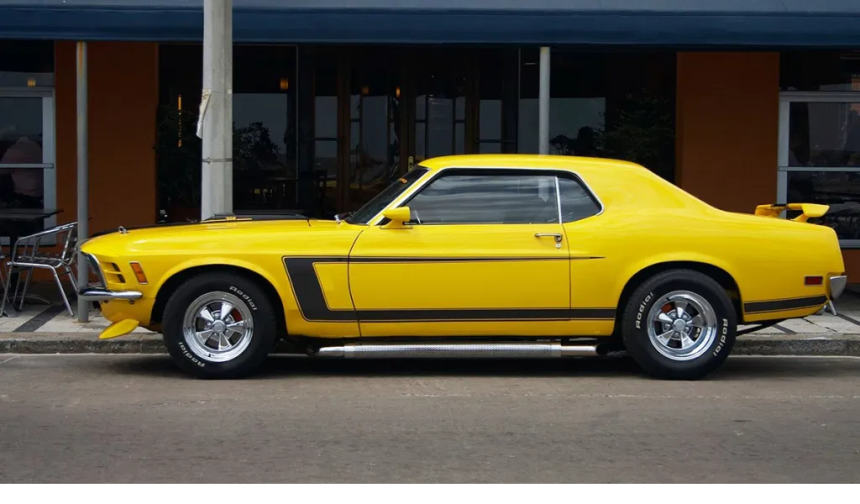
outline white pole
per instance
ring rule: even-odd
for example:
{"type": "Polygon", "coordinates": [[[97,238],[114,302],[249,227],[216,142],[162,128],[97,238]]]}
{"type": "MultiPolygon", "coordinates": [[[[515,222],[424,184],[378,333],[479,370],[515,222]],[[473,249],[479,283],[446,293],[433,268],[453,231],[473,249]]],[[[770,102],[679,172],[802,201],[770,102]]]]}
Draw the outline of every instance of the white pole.
{"type": "MultiPolygon", "coordinates": [[[[77,125],[77,204],[78,240],[82,241],[88,238],[88,208],[89,204],[88,187],[88,102],[87,89],[88,85],[87,72],[87,42],[79,41],[76,48],[76,103],[77,125]]],[[[77,259],[77,281],[79,289],[88,286],[88,264],[81,254],[77,259]]],[[[79,322],[88,322],[89,302],[78,296],[77,313],[79,322]]]]}
{"type": "Polygon", "coordinates": [[[216,214],[228,214],[233,212],[232,140],[232,45],[232,0],[204,0],[203,86],[200,123],[198,133],[202,140],[202,159],[201,219],[209,218],[216,214]]]}
{"type": "Polygon", "coordinates": [[[549,116],[550,112],[549,108],[550,100],[550,47],[540,47],[540,60],[539,73],[540,77],[539,88],[539,154],[549,154],[549,116]]]}

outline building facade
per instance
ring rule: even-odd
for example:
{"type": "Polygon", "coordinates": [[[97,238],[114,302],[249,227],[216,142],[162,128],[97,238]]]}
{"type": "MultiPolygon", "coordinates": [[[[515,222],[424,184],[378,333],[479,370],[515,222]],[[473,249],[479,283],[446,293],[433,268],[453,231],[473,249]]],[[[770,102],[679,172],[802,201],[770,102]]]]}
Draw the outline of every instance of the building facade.
{"type": "MultiPolygon", "coordinates": [[[[235,212],[298,212],[319,218],[358,208],[395,178],[428,157],[459,153],[538,152],[538,47],[551,46],[550,153],[620,158],[638,162],[714,206],[731,211],[752,212],[757,204],[804,201],[832,205],[822,222],[838,230],[850,276],[860,278],[860,114],[860,6],[855,2],[776,1],[748,2],[619,0],[612,2],[469,0],[428,2],[400,0],[234,0],[233,70],[233,191],[235,212]]],[[[34,205],[64,210],[46,225],[76,219],[76,40],[88,41],[88,80],[90,232],[154,223],[199,218],[201,155],[196,129],[202,82],[202,0],[0,2],[0,205],[34,205]]]]}

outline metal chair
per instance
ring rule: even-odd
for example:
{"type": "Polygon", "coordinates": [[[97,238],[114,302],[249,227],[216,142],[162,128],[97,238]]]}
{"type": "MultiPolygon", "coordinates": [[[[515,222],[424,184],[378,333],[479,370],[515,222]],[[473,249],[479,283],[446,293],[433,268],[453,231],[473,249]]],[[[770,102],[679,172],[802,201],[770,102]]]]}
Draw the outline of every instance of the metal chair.
{"type": "Polygon", "coordinates": [[[67,223],[38,233],[19,238],[14,244],[8,261],[5,266],[5,275],[3,299],[0,303],[0,313],[2,313],[9,296],[9,292],[12,281],[12,273],[19,272],[14,292],[10,301],[14,305],[21,282],[21,273],[27,273],[18,310],[22,309],[33,272],[37,269],[46,269],[51,271],[58,286],[65,305],[69,313],[73,318],[74,314],[60,278],[61,275],[68,275],[73,290],[76,294],[76,281],[72,266],[75,261],[76,255],[75,250],[77,242],[77,222],[67,223]],[[56,245],[63,248],[57,253],[44,250],[45,242],[54,237],[56,245]]]}

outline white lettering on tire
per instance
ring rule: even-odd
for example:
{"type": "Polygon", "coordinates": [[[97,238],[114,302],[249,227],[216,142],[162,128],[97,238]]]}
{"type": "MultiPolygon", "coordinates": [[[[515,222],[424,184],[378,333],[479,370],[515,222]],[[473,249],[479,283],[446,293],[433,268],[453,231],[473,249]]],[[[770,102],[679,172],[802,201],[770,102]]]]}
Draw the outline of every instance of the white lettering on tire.
{"type": "Polygon", "coordinates": [[[648,303],[653,297],[653,292],[648,294],[640,305],[636,318],[636,329],[641,329],[641,322],[643,315],[648,303]]]}
{"type": "Polygon", "coordinates": [[[205,363],[202,362],[198,359],[188,350],[183,342],[179,342],[179,346],[185,357],[192,361],[200,367],[205,367],[205,363]]]}
{"type": "Polygon", "coordinates": [[[725,345],[727,336],[728,328],[728,320],[725,318],[722,319],[723,323],[720,333],[720,337],[719,342],[713,353],[714,356],[718,356],[721,351],[725,345]]]}
{"type": "Polygon", "coordinates": [[[234,286],[230,286],[229,290],[235,293],[243,299],[249,306],[255,312],[257,309],[256,305],[250,296],[246,294],[241,290],[234,286]]]}

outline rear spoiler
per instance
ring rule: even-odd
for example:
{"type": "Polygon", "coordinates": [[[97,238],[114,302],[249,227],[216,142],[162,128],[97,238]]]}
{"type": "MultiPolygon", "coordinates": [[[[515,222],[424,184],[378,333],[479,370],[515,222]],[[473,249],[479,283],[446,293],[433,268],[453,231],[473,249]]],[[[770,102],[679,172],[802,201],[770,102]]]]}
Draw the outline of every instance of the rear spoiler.
{"type": "Polygon", "coordinates": [[[819,218],[825,215],[829,209],[829,205],[825,205],[808,203],[789,203],[785,204],[772,204],[758,205],[755,211],[755,215],[770,217],[777,217],[785,210],[801,211],[801,215],[791,220],[804,223],[811,218],[819,218]]]}

